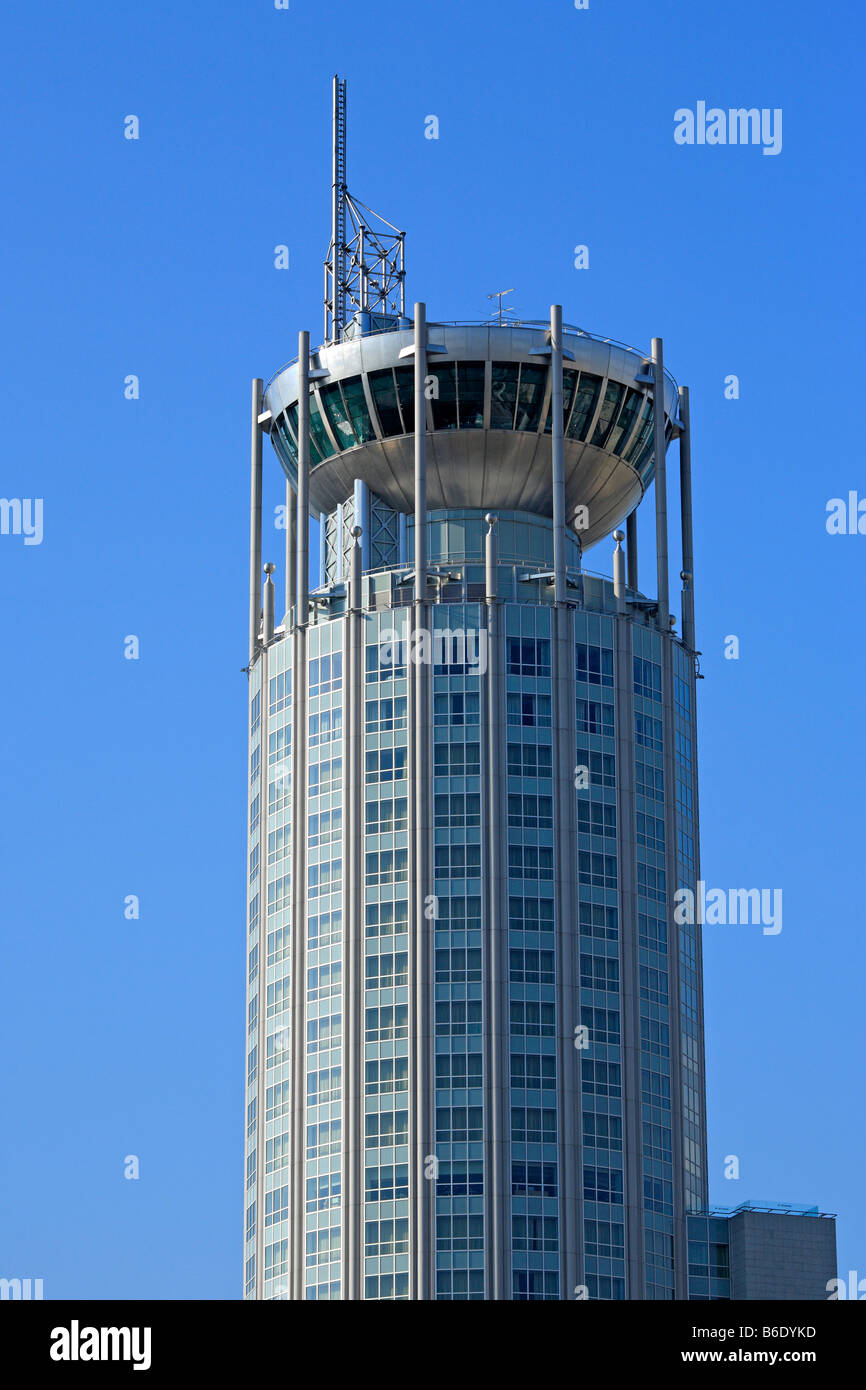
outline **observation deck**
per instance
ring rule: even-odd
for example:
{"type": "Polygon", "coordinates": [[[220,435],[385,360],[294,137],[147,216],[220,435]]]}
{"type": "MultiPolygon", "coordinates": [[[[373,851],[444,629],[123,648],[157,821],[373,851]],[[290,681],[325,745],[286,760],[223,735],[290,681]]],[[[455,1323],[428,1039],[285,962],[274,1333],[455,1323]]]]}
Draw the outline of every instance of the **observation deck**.
{"type": "MultiPolygon", "coordinates": [[[[551,515],[551,379],[547,322],[513,324],[429,322],[427,352],[427,506],[431,509],[481,508],[551,515]]],[[[311,356],[310,425],[311,446],[310,501],[313,511],[330,512],[350,495],[357,479],[400,513],[414,510],[414,450],[413,329],[406,318],[359,314],[345,331],[343,341],[321,347],[311,356]]],[[[569,523],[580,506],[588,509],[579,529],[583,550],[605,537],[639,504],[654,475],[654,394],[650,359],[633,348],[568,325],[563,331],[563,373],[565,500],[569,523]]],[[[298,367],[296,359],[274,375],[263,392],[270,437],[288,479],[297,487],[298,367]]],[[[677,383],[665,373],[665,442],[675,433],[677,383]]]]}

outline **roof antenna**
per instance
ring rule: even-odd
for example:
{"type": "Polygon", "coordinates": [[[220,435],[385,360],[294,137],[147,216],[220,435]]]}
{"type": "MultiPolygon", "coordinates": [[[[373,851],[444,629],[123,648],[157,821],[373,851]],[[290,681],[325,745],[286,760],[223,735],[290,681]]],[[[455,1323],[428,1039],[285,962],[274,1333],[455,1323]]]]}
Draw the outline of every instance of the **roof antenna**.
{"type": "Polygon", "coordinates": [[[346,180],[346,82],[335,75],[333,79],[332,148],[332,212],[331,241],[329,252],[331,276],[331,304],[328,304],[327,266],[326,271],[326,312],[325,335],[328,340],[334,340],[339,336],[334,330],[335,324],[341,327],[345,324],[346,180]],[[329,307],[331,311],[331,321],[327,321],[329,307]]]}
{"type": "Polygon", "coordinates": [[[514,287],[486,295],[488,299],[498,299],[498,308],[495,312],[498,316],[498,323],[500,327],[509,321],[502,316],[512,314],[516,311],[511,307],[507,305],[503,311],[502,301],[504,296],[514,292],[514,287]]]}
{"type": "MultiPolygon", "coordinates": [[[[333,79],[332,212],[331,240],[325,265],[324,316],[325,342],[338,343],[345,336],[349,321],[356,314],[405,315],[405,234],[349,193],[346,180],[346,81],[335,75],[333,79]]],[[[361,324],[369,332],[369,321],[361,324]]]]}

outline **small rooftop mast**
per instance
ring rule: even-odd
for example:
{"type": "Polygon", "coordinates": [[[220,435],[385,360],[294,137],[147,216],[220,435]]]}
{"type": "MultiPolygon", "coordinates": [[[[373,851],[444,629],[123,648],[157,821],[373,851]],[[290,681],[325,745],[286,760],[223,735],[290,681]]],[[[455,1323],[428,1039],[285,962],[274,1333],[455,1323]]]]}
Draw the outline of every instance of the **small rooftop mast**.
{"type": "Polygon", "coordinates": [[[401,315],[405,314],[405,233],[348,193],[346,177],[346,81],[334,75],[333,84],[332,232],[325,268],[324,312],[325,342],[341,342],[348,323],[355,313],[401,315]]]}

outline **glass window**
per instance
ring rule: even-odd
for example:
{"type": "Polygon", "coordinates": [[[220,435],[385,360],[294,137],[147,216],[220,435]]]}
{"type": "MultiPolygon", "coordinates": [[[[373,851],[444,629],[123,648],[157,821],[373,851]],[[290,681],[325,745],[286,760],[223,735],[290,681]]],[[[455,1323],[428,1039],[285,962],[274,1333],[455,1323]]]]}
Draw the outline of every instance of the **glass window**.
{"type": "Polygon", "coordinates": [[[649,436],[645,443],[643,448],[634,461],[634,466],[645,482],[654,463],[654,429],[650,428],[649,436]]]}
{"type": "Polygon", "coordinates": [[[652,401],[650,397],[646,397],[641,413],[640,422],[634,441],[623,456],[627,462],[632,462],[643,449],[647,439],[652,437],[653,423],[652,401]]]}
{"type": "Polygon", "coordinates": [[[466,521],[465,530],[465,555],[481,558],[483,556],[484,542],[483,538],[486,528],[482,521],[470,518],[466,521]]]}
{"type": "Polygon", "coordinates": [[[288,428],[285,416],[281,416],[276,428],[276,434],[272,436],[274,440],[279,458],[292,482],[296,485],[297,479],[297,465],[298,459],[296,443],[288,428]]]}
{"type": "Polygon", "coordinates": [[[613,650],[591,644],[578,643],[576,647],[577,658],[576,665],[576,680],[584,682],[613,687],[613,650]]]}
{"type": "Polygon", "coordinates": [[[357,439],[362,443],[372,440],[375,436],[364,392],[362,378],[355,377],[342,383],[342,389],[345,405],[357,439]]]}
{"type": "Polygon", "coordinates": [[[279,435],[287,456],[291,463],[297,465],[297,447],[294,438],[288,427],[284,416],[280,421],[278,427],[279,435]]]}
{"type": "Polygon", "coordinates": [[[465,555],[465,520],[461,519],[447,521],[447,555],[465,555]]]}
{"type": "Polygon", "coordinates": [[[517,399],[519,368],[517,364],[494,362],[492,366],[491,409],[490,428],[510,430],[514,428],[514,416],[517,399]]]}
{"type": "Polygon", "coordinates": [[[339,383],[334,383],[321,388],[320,399],[323,410],[342,449],[351,448],[358,442],[346,411],[339,383]]]}
{"type": "Polygon", "coordinates": [[[606,389],[603,403],[596,428],[593,435],[592,444],[602,448],[606,443],[609,432],[625,392],[625,387],[619,383],[609,381],[606,389]]]}
{"type": "MultiPolygon", "coordinates": [[[[576,370],[564,369],[563,374],[563,411],[564,425],[567,421],[577,385],[579,374],[576,370]]],[[[552,408],[548,412],[545,428],[545,433],[552,433],[552,408]]]]}
{"type": "Polygon", "coordinates": [[[456,363],[452,362],[429,367],[429,374],[434,379],[435,387],[431,401],[433,424],[434,430],[448,430],[457,428],[457,394],[456,363]]]}
{"type": "Polygon", "coordinates": [[[458,380],[459,422],[461,428],[481,428],[483,424],[484,400],[484,382],[485,368],[483,362],[466,362],[458,364],[457,372],[458,380]]]}
{"type": "Polygon", "coordinates": [[[313,461],[319,461],[334,454],[334,449],[328,436],[315,394],[311,393],[310,398],[310,418],[311,452],[315,451],[319,457],[313,461]]]}
{"type": "MultiPolygon", "coordinates": [[[[298,436],[298,404],[295,402],[287,408],[285,413],[289,428],[288,432],[290,436],[297,440],[298,436]]],[[[314,457],[311,449],[311,461],[316,462],[320,461],[320,456],[314,457]]]]}
{"type": "Polygon", "coordinates": [[[428,522],[428,547],[430,560],[435,561],[443,559],[447,553],[446,538],[446,528],[448,523],[438,520],[428,522]]]}
{"type": "Polygon", "coordinates": [[[641,398],[641,393],[634,389],[629,389],[618,417],[607,441],[606,446],[611,452],[616,453],[621,445],[627,442],[632,429],[641,398]]]}
{"type": "MultiPolygon", "coordinates": [[[[292,431],[297,440],[298,434],[298,404],[294,403],[288,409],[286,413],[292,431]]],[[[311,429],[310,446],[310,458],[311,464],[316,464],[322,461],[322,454],[317,445],[311,429]]]]}
{"type": "Polygon", "coordinates": [[[414,366],[410,365],[394,369],[395,381],[405,429],[408,434],[414,431],[414,366]]]}
{"type": "Polygon", "coordinates": [[[537,677],[550,677],[550,641],[545,639],[511,637],[507,639],[507,674],[537,677]]]}
{"type": "Polygon", "coordinates": [[[544,392],[547,375],[547,367],[522,364],[520,370],[520,378],[515,429],[531,431],[539,429],[544,392]]]}
{"type": "Polygon", "coordinates": [[[386,369],[368,374],[368,380],[378,415],[382,434],[386,436],[391,436],[403,433],[403,428],[392,370],[386,369]]]}
{"type": "Polygon", "coordinates": [[[582,440],[594,413],[603,378],[587,373],[581,373],[571,418],[566,434],[569,439],[582,440]]]}
{"type": "Polygon", "coordinates": [[[526,552],[532,560],[543,561],[547,555],[546,536],[541,527],[534,525],[525,525],[524,529],[527,535],[527,545],[526,552]]]}

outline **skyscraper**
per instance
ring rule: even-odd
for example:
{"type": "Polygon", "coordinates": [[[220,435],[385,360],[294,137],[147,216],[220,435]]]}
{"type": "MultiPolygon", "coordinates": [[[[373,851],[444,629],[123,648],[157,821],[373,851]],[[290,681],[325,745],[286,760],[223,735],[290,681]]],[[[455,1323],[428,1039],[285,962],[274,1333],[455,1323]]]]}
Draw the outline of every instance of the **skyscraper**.
{"type": "MultiPolygon", "coordinates": [[[[677,889],[696,889],[699,873],[689,395],[664,368],[661,339],[648,354],[563,323],[559,305],[542,321],[428,322],[424,304],[405,314],[403,235],[350,196],[345,183],[345,86],[335,79],[332,238],[325,275],[325,342],[314,352],[301,332],[297,359],[253,388],[250,625],[250,752],[245,1296],[269,1299],[656,1299],[747,1296],[744,1271],[774,1260],[768,1212],[748,1209],[729,1241],[729,1216],[708,1212],[700,925],[672,911],[677,889]],[[279,601],[270,562],[262,572],[262,434],[268,433],[287,478],[285,577],[279,601]],[[666,454],[672,442],[679,452],[681,626],[669,612],[666,454]],[[638,585],[638,509],[653,480],[657,568],[650,597],[638,585]],[[588,572],[583,552],[613,542],[613,580],[588,572]],[[309,515],[321,521],[321,573],[310,587],[309,515]]],[[[806,1230],[819,1276],[827,1265],[832,1223],[806,1213],[784,1232],[806,1230]]]]}

